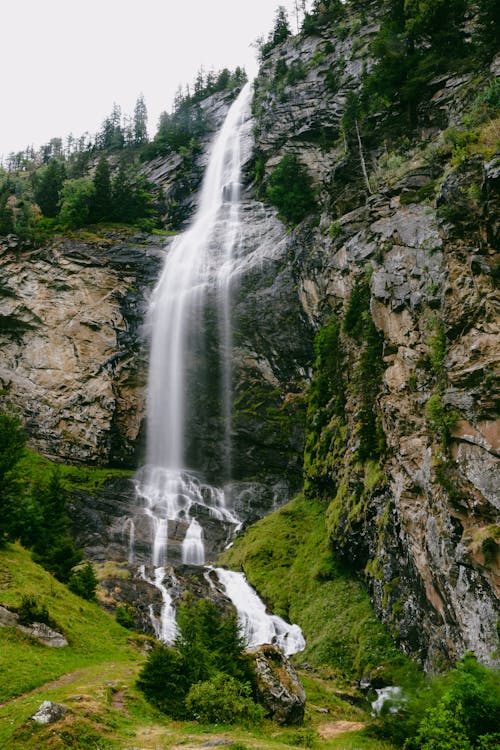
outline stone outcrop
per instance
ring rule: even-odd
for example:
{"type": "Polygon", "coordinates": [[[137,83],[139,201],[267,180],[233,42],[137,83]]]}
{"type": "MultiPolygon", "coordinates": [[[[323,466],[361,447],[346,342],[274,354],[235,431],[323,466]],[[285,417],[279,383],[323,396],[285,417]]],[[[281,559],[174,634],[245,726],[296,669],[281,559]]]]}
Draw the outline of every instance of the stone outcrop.
{"type": "Polygon", "coordinates": [[[272,645],[266,644],[249,653],[256,673],[256,687],[258,699],[266,709],[273,720],[280,724],[299,724],[303,722],[306,698],[304,689],[294,668],[281,651],[272,645]]]}
{"type": "Polygon", "coordinates": [[[63,718],[66,714],[68,710],[64,705],[49,701],[43,701],[43,702],[35,713],[30,718],[37,723],[42,724],[50,724],[55,723],[63,718]]]}
{"type": "Polygon", "coordinates": [[[136,464],[144,412],[145,346],[143,333],[146,302],[161,262],[164,239],[125,231],[98,237],[81,233],[78,239],[57,238],[42,248],[12,247],[0,240],[0,342],[2,350],[0,380],[4,398],[21,410],[33,449],[70,462],[136,464]]]}
{"type": "MultiPolygon", "coordinates": [[[[498,400],[499,324],[495,277],[498,261],[498,156],[464,158],[458,167],[443,169],[446,155],[434,161],[427,156],[442,149],[441,129],[460,123],[471,96],[471,76],[445,76],[430,83],[429,102],[421,113],[429,150],[419,146],[391,172],[383,167],[387,154],[364,151],[371,184],[362,179],[359,146],[337,138],[347,94],[360,86],[359,64],[372,65],[363,46],[377,28],[370,26],[340,41],[329,31],[292,39],[278,46],[264,62],[256,85],[257,149],[264,158],[266,175],[285,153],[293,152],[307,168],[316,185],[321,206],[319,227],[304,222],[290,238],[290,262],[296,270],[300,301],[310,323],[318,329],[335,319],[339,326],[339,358],[345,405],[342,416],[331,412],[323,430],[311,423],[308,441],[310,491],[320,493],[329,503],[327,520],[332,546],[345,563],[366,578],[377,611],[403,649],[431,670],[452,662],[468,649],[488,663],[498,651],[499,582],[498,507],[499,466],[498,441],[498,400]],[[343,322],[355,287],[364,277],[370,302],[366,311],[374,324],[371,368],[366,371],[367,341],[347,333],[343,322]],[[373,443],[380,439],[385,447],[371,449],[371,462],[359,461],[360,431],[366,408],[372,413],[373,443]],[[362,392],[369,386],[359,379],[365,356],[364,378],[374,372],[379,381],[368,406],[362,392]],[[288,72],[301,63],[300,80],[291,83],[288,72]]],[[[331,404],[339,391],[330,391],[331,404]]]]}
{"type": "Polygon", "coordinates": [[[60,633],[43,623],[38,622],[34,622],[28,625],[21,625],[17,613],[5,607],[0,606],[0,627],[14,627],[35,639],[43,645],[55,648],[64,647],[68,645],[67,639],[60,633]]]}

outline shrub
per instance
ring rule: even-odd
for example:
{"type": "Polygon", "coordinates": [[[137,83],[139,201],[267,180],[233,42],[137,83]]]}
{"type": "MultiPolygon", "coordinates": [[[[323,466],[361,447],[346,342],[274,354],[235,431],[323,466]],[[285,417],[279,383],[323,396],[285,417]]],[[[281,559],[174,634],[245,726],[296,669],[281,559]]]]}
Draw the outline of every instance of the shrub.
{"type": "Polygon", "coordinates": [[[444,447],[449,443],[453,426],[456,424],[458,417],[457,413],[446,408],[438,394],[433,394],[429,399],[426,406],[426,412],[430,427],[435,432],[442,442],[444,447]]]}
{"type": "Polygon", "coordinates": [[[83,566],[72,572],[68,582],[68,586],[72,592],[87,600],[94,601],[96,600],[96,590],[98,582],[95,573],[93,566],[90,562],[86,562],[83,566]]]}
{"type": "Polygon", "coordinates": [[[35,596],[23,595],[19,606],[17,610],[20,624],[27,626],[36,622],[45,624],[50,627],[54,627],[55,623],[50,616],[47,607],[44,603],[40,603],[35,596]]]}
{"type": "Polygon", "coordinates": [[[135,624],[134,609],[130,605],[127,604],[118,606],[115,612],[115,618],[117,623],[124,627],[128,629],[135,629],[135,624]]]}
{"type": "Polygon", "coordinates": [[[316,208],[316,203],[311,179],[307,171],[295,155],[286,154],[278,164],[269,178],[265,193],[266,199],[278,209],[278,213],[281,219],[294,226],[301,222],[304,218],[316,208]]]}
{"type": "Polygon", "coordinates": [[[242,683],[228,675],[218,674],[209,680],[194,684],[190,689],[186,699],[186,705],[189,715],[204,723],[222,723],[226,724],[239,723],[252,723],[260,721],[264,718],[264,709],[253,701],[251,695],[251,687],[249,683],[242,683]]]}
{"type": "Polygon", "coordinates": [[[500,723],[500,685],[497,672],[479,664],[473,654],[466,654],[452,671],[443,676],[433,678],[423,689],[417,691],[397,713],[387,713],[380,719],[379,730],[399,745],[404,745],[405,750],[492,750],[497,747],[500,737],[498,730],[500,723]]]}

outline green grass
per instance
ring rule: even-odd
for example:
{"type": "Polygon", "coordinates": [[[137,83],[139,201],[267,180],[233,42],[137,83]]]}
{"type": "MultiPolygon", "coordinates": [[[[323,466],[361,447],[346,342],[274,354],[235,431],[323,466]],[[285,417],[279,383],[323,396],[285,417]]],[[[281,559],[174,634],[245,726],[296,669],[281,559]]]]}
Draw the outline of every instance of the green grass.
{"type": "Polygon", "coordinates": [[[79,489],[91,492],[100,489],[107,480],[117,477],[125,477],[132,476],[133,472],[129,470],[109,468],[101,468],[93,466],[78,466],[54,462],[49,459],[27,449],[18,464],[19,476],[31,483],[45,483],[50,473],[56,466],[59,470],[63,487],[68,490],[79,489]]]}
{"type": "Polygon", "coordinates": [[[231,742],[240,750],[285,750],[295,747],[321,746],[327,750],[390,750],[390,746],[372,738],[364,731],[346,732],[324,739],[321,734],[335,721],[364,721],[364,713],[341,698],[337,691],[333,670],[302,674],[308,698],[305,727],[280,727],[269,721],[250,727],[225,726],[173,721],[148,704],[134,684],[145,657],[139,648],[144,640],[123,629],[97,605],[78,598],[32,561],[28,553],[17,545],[8,545],[0,554],[0,603],[17,607],[23,595],[34,595],[47,605],[50,614],[64,632],[69,641],[69,647],[54,649],[43,646],[12,628],[0,628],[0,747],[4,750],[38,750],[58,748],[115,750],[139,746],[145,750],[178,746],[198,747],[205,742],[220,740],[231,742]],[[65,704],[69,710],[65,717],[55,724],[42,727],[29,719],[45,699],[65,704]],[[328,714],[318,712],[318,708],[328,709],[328,714]]]}
{"type": "Polygon", "coordinates": [[[275,513],[260,521],[235,540],[234,545],[220,556],[218,563],[234,569],[242,569],[251,583],[274,612],[301,626],[307,642],[306,652],[297,656],[297,660],[306,660],[315,665],[330,665],[349,678],[369,673],[371,669],[383,665],[389,678],[399,669],[407,666],[406,660],[396,648],[382,624],[376,619],[367,593],[362,583],[337,565],[329,548],[325,520],[326,505],[299,496],[275,513]]]}
{"type": "Polygon", "coordinates": [[[95,603],[88,602],[73,594],[46,571],[32,561],[29,553],[17,545],[8,545],[0,554],[0,603],[9,606],[19,606],[22,595],[31,595],[47,605],[50,616],[60,627],[69,642],[69,646],[64,648],[49,648],[41,645],[30,637],[13,628],[0,628],[0,703],[32,689],[61,675],[89,665],[106,662],[126,662],[135,663],[142,660],[139,650],[128,643],[130,632],[121,627],[95,603]]]}

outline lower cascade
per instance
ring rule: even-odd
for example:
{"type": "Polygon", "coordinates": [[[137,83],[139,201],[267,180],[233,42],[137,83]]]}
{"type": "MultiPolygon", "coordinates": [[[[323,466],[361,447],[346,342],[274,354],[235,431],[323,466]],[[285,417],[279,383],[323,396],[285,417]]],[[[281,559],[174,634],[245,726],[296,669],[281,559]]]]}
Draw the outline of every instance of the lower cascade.
{"type": "MultiPolygon", "coordinates": [[[[137,506],[127,523],[130,562],[144,562],[144,549],[139,550],[138,540],[150,539],[150,560],[139,567],[140,576],[158,589],[163,597],[159,618],[150,606],[151,623],[159,640],[171,644],[176,637],[175,608],[165,581],[175,579],[171,565],[204,566],[207,559],[206,537],[208,531],[217,538],[217,550],[228,545],[243,522],[227,502],[224,490],[205,482],[202,470],[207,441],[194,436],[199,425],[206,425],[205,435],[209,435],[211,454],[217,456],[219,471],[229,485],[231,480],[231,349],[232,345],[231,304],[233,281],[245,264],[244,225],[240,218],[241,171],[251,152],[251,122],[250,115],[251,85],[247,84],[229,109],[223,125],[212,145],[200,195],[199,205],[190,227],[173,241],[168,249],[163,270],[151,299],[148,318],[151,342],[148,384],[147,439],[147,463],[136,475],[137,506]]],[[[242,574],[216,568],[215,572],[227,596],[236,608],[240,624],[250,647],[273,642],[288,655],[296,653],[306,646],[299,627],[267,613],[264,605],[242,574]]]]}
{"type": "Polygon", "coordinates": [[[236,608],[240,624],[246,640],[250,648],[266,643],[271,643],[277,646],[288,656],[292,655],[301,651],[305,648],[306,644],[300,627],[294,624],[290,625],[279,616],[267,613],[265,606],[255,591],[250,586],[246,580],[244,574],[220,568],[214,568],[218,578],[223,585],[227,595],[231,600],[236,608]]]}

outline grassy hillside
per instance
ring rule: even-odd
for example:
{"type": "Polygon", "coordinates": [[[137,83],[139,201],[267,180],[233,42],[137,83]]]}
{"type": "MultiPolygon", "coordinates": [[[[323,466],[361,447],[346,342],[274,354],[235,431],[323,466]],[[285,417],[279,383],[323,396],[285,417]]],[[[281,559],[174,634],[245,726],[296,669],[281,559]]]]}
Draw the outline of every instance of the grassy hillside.
{"type": "Polygon", "coordinates": [[[208,742],[224,742],[240,750],[285,750],[291,747],[320,745],[331,750],[389,750],[390,746],[368,736],[362,728],[366,715],[359,709],[344,701],[336,692],[335,684],[326,673],[321,677],[307,673],[303,677],[308,696],[308,707],[305,727],[282,728],[268,721],[253,727],[204,726],[196,722],[173,722],[149,706],[135,686],[135,680],[145,657],[141,649],[143,639],[122,628],[96,605],[76,597],[44,570],[32,562],[28,553],[17,545],[8,545],[0,554],[0,603],[17,607],[23,595],[35,595],[40,603],[45,603],[52,618],[57,622],[69,641],[69,647],[57,649],[45,647],[13,628],[0,627],[0,747],[6,750],[37,750],[45,748],[122,748],[137,746],[146,749],[177,746],[196,747],[208,742]],[[55,724],[42,727],[29,719],[45,699],[64,704],[68,709],[66,716],[55,724]]]}
{"type": "Polygon", "coordinates": [[[337,565],[329,548],[325,523],[325,505],[318,501],[308,501],[300,495],[280,510],[260,521],[235,540],[235,544],[218,558],[221,564],[234,569],[242,569],[251,583],[274,612],[301,626],[307,641],[307,650],[299,657],[315,665],[330,665],[350,677],[359,677],[382,665],[388,677],[394,676],[402,669],[412,668],[392,642],[385,629],[375,616],[365,589],[359,581],[337,565]]]}
{"type": "Polygon", "coordinates": [[[0,685],[0,702],[34,688],[65,673],[90,665],[106,661],[136,663],[142,660],[141,652],[128,643],[130,632],[121,627],[95,603],[89,602],[73,594],[46,571],[32,561],[29,553],[17,545],[10,545],[0,552],[0,603],[9,606],[19,606],[22,595],[35,596],[40,603],[46,604],[50,615],[70,642],[68,648],[49,648],[39,645],[31,638],[12,628],[0,628],[0,658],[2,678],[0,685]]]}

